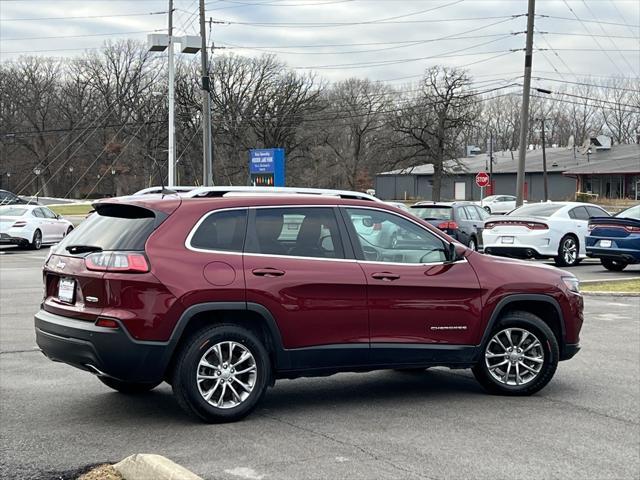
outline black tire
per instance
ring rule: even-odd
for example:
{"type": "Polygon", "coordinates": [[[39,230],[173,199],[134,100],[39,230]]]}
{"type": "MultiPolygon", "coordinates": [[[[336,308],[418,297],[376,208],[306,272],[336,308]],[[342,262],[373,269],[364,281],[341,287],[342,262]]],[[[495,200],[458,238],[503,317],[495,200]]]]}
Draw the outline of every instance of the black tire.
{"type": "Polygon", "coordinates": [[[484,207],[483,207],[486,212],[490,214],[491,214],[491,210],[490,207],[486,206],[484,207]]]}
{"type": "Polygon", "coordinates": [[[561,240],[558,249],[558,255],[554,259],[556,266],[563,267],[572,267],[578,265],[581,261],[579,258],[579,254],[580,246],[578,238],[572,234],[567,234],[561,240]],[[575,258],[572,260],[568,259],[567,251],[572,249],[575,249],[575,258]]]}
{"type": "MultiPolygon", "coordinates": [[[[172,385],[174,393],[180,406],[189,414],[209,423],[221,423],[237,421],[248,415],[257,405],[263,396],[270,381],[271,373],[271,368],[268,354],[260,339],[251,331],[233,324],[219,324],[201,330],[187,340],[178,354],[172,378],[172,385]],[[255,362],[256,374],[252,390],[247,397],[235,406],[224,408],[215,406],[208,402],[200,392],[196,378],[199,372],[199,363],[211,348],[222,342],[234,342],[239,344],[251,353],[255,362]]],[[[232,385],[236,380],[227,380],[228,385],[232,385]]],[[[222,396],[226,395],[223,389],[222,396]]],[[[208,373],[213,376],[213,371],[208,373]]]]}
{"type": "Polygon", "coordinates": [[[65,238],[67,236],[73,231],[74,227],[73,226],[69,226],[65,234],[65,238]]]}
{"type": "Polygon", "coordinates": [[[623,271],[628,265],[628,263],[618,260],[605,259],[601,259],[601,263],[604,267],[605,268],[610,271],[617,271],[615,272],[623,271]]]}
{"type": "Polygon", "coordinates": [[[146,383],[140,383],[126,382],[118,380],[113,378],[107,377],[98,377],[99,380],[105,385],[121,393],[128,394],[135,394],[144,393],[149,391],[158,386],[162,382],[146,383]]]}
{"type": "MultiPolygon", "coordinates": [[[[521,311],[516,311],[508,313],[498,321],[491,333],[487,344],[483,346],[481,357],[477,364],[472,369],[474,376],[487,392],[492,394],[512,396],[526,396],[534,394],[546,386],[552,378],[556,370],[559,359],[559,348],[557,338],[549,326],[538,317],[530,313],[521,311]],[[509,328],[520,329],[534,335],[539,340],[540,348],[544,354],[541,369],[534,378],[522,385],[508,385],[497,380],[489,371],[485,357],[490,345],[493,336],[509,328]]],[[[507,380],[510,375],[507,371],[507,380]]],[[[522,348],[527,348],[525,343],[522,348]]]]}
{"type": "Polygon", "coordinates": [[[42,234],[41,232],[38,228],[34,233],[34,235],[32,240],[29,244],[29,248],[33,250],[39,250],[42,246],[42,234]]]}
{"type": "Polygon", "coordinates": [[[478,251],[478,247],[476,238],[475,237],[471,237],[469,241],[468,246],[471,250],[476,251],[478,251]]]}

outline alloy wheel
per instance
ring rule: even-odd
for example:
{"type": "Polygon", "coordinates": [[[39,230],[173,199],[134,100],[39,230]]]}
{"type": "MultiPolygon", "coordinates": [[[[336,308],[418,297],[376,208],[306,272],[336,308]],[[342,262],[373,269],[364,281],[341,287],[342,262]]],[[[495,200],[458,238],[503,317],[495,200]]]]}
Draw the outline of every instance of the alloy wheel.
{"type": "Polygon", "coordinates": [[[40,249],[40,248],[42,244],[42,235],[38,229],[34,234],[33,245],[35,249],[40,249]]]}
{"type": "Polygon", "coordinates": [[[257,368],[256,361],[252,353],[243,344],[231,341],[224,341],[216,344],[208,349],[201,358],[198,364],[196,379],[199,391],[205,401],[216,408],[227,409],[238,406],[248,398],[256,385],[257,377],[257,368]]]}
{"type": "Polygon", "coordinates": [[[578,252],[577,244],[574,238],[568,237],[563,241],[561,254],[563,259],[566,264],[571,265],[575,263],[577,258],[578,252]]]}
{"type": "Polygon", "coordinates": [[[521,328],[507,328],[495,334],[488,343],[485,352],[485,363],[488,371],[493,379],[504,385],[513,386],[521,386],[529,383],[538,377],[544,364],[544,349],[538,338],[531,332],[521,328]]]}

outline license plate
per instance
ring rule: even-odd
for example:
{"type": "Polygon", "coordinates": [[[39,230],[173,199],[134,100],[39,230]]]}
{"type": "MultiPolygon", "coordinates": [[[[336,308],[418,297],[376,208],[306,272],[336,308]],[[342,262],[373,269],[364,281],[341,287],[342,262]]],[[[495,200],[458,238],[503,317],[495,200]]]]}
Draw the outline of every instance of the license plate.
{"type": "Polygon", "coordinates": [[[612,241],[610,240],[601,240],[600,242],[600,246],[604,248],[608,248],[611,247],[612,243],[612,241]]]}
{"type": "Polygon", "coordinates": [[[74,303],[75,285],[75,280],[71,279],[62,278],[59,282],[58,289],[58,300],[68,303],[74,303]]]}
{"type": "Polygon", "coordinates": [[[510,236],[504,236],[506,237],[502,237],[502,243],[505,244],[513,244],[514,242],[514,237],[510,236]]]}

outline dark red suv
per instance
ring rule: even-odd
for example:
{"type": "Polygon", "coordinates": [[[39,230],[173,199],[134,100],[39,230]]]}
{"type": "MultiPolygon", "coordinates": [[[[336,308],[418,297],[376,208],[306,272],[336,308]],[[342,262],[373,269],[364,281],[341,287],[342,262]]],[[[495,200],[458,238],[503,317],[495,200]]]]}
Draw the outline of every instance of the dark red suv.
{"type": "Polygon", "coordinates": [[[432,366],[470,369],[489,392],[510,395],[529,395],[543,388],[551,379],[559,361],[571,358],[578,351],[583,305],[576,278],[553,267],[482,255],[466,248],[426,222],[400,210],[355,192],[291,190],[230,191],[216,187],[178,195],[126,197],[94,203],[95,212],[53,250],[44,267],[45,298],[35,318],[37,342],[46,356],[94,373],[105,385],[125,393],[149,391],[163,381],[170,383],[182,408],[206,421],[232,421],[249,414],[275,379],[381,369],[422,369],[432,366]]]}

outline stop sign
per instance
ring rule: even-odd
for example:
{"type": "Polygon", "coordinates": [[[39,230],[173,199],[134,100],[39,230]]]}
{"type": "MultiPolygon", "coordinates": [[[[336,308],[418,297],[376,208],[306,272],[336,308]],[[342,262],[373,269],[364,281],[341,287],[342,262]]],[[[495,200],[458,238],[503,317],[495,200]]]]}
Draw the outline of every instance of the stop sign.
{"type": "Polygon", "coordinates": [[[485,187],[489,185],[490,181],[490,179],[489,175],[485,172],[480,172],[476,175],[475,180],[476,184],[480,187],[485,187]]]}

